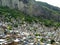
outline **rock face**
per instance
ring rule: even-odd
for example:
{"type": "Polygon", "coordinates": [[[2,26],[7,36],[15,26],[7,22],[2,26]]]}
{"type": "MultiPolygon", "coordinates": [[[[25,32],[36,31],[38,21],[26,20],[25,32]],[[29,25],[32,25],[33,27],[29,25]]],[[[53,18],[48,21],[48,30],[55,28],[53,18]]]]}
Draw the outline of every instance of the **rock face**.
{"type": "Polygon", "coordinates": [[[26,4],[32,3],[30,2],[34,2],[34,0],[33,1],[31,0],[16,0],[18,1],[14,0],[0,0],[0,6],[6,6],[10,8],[13,8],[21,10],[22,9],[28,5],[26,4]]]}
{"type": "Polygon", "coordinates": [[[36,0],[16,0],[18,1],[14,0],[0,0],[0,6],[5,6],[13,9],[17,9],[24,12],[24,13],[31,14],[32,14],[32,11],[33,5],[35,1],[36,0]]]}
{"type": "Polygon", "coordinates": [[[25,6],[23,5],[23,2],[18,0],[16,1],[16,0],[1,0],[2,1],[2,6],[6,6],[10,8],[16,8],[16,9],[18,8],[21,9],[21,8],[24,8],[22,6],[25,6]],[[22,6],[21,6],[22,5],[22,6]]]}
{"type": "Polygon", "coordinates": [[[50,5],[44,2],[38,2],[34,0],[0,0],[0,6],[6,6],[10,8],[13,8],[14,10],[14,8],[19,10],[22,11],[27,14],[36,16],[40,18],[52,20],[60,22],[60,8],[50,5]]]}

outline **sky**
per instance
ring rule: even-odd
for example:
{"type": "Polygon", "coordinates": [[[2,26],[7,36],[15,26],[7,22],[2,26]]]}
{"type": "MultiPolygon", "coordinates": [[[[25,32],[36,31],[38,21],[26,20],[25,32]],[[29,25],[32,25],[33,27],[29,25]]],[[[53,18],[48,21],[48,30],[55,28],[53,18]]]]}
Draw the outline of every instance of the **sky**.
{"type": "Polygon", "coordinates": [[[60,7],[60,0],[35,0],[38,1],[47,2],[47,3],[55,6],[60,7]]]}

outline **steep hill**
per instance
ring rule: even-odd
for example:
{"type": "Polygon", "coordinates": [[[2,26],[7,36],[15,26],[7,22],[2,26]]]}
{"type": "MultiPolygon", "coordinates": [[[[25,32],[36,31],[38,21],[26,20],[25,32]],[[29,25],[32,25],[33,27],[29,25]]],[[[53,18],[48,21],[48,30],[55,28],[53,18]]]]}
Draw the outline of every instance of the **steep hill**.
{"type": "Polygon", "coordinates": [[[58,26],[56,27],[60,26],[60,23],[58,22],[53,21],[48,19],[44,19],[43,17],[43,19],[39,17],[40,18],[38,18],[34,16],[28,15],[18,10],[12,9],[5,7],[0,7],[0,22],[11,22],[13,24],[19,24],[17,25],[22,24],[25,22],[30,24],[31,23],[39,23],[49,27],[50,26],[58,26]]]}
{"type": "Polygon", "coordinates": [[[25,4],[23,8],[23,12],[21,9],[20,11],[15,9],[10,9],[10,6],[9,8],[7,7],[0,7],[0,21],[9,22],[13,22],[11,23],[15,22],[15,21],[20,23],[21,22],[25,22],[23,21],[30,23],[35,23],[33,22],[38,23],[40,23],[46,26],[55,26],[59,27],[60,25],[60,8],[56,7],[44,2],[40,2],[33,0],[34,1],[30,0],[32,1],[24,0],[23,1],[21,0],[23,3],[24,4],[25,4]]]}
{"type": "Polygon", "coordinates": [[[0,6],[6,6],[10,8],[14,8],[19,10],[25,13],[26,14],[31,16],[31,15],[39,18],[46,19],[58,22],[60,22],[60,8],[56,7],[44,2],[40,2],[33,0],[21,0],[15,1],[17,0],[11,1],[13,0],[8,1],[10,0],[7,1],[5,0],[5,3],[4,1],[0,1],[1,5],[0,6]],[[7,5],[4,5],[5,4],[7,5]]]}
{"type": "Polygon", "coordinates": [[[60,22],[60,8],[53,6],[44,2],[35,2],[35,3],[32,8],[33,10],[32,11],[32,15],[45,19],[47,19],[55,21],[60,22]]]}

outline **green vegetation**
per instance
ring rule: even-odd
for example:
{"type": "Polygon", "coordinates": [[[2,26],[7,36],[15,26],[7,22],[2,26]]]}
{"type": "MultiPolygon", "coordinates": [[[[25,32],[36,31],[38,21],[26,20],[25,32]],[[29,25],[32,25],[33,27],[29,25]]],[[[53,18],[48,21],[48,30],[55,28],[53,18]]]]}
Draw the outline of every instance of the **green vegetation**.
{"type": "Polygon", "coordinates": [[[55,41],[53,40],[51,40],[51,44],[55,43],[55,41]]]}
{"type": "Polygon", "coordinates": [[[0,17],[4,19],[1,20],[3,21],[7,22],[5,21],[13,23],[13,21],[14,21],[18,22],[13,25],[15,26],[13,27],[17,27],[18,25],[19,20],[20,21],[22,21],[22,25],[24,21],[28,23],[34,23],[32,22],[38,23],[36,22],[41,23],[48,27],[52,26],[59,27],[60,26],[60,22],[56,22],[52,20],[45,19],[34,17],[35,16],[26,15],[22,12],[18,10],[12,9],[10,9],[6,7],[0,7],[0,17]]]}
{"type": "Polygon", "coordinates": [[[8,30],[12,30],[12,26],[10,25],[8,25],[7,28],[8,30]]]}
{"type": "Polygon", "coordinates": [[[47,40],[43,38],[39,41],[44,42],[47,40]]]}
{"type": "Polygon", "coordinates": [[[40,34],[35,34],[35,36],[40,36],[40,34]]]}
{"type": "Polygon", "coordinates": [[[36,19],[34,17],[23,14],[23,12],[13,9],[10,9],[6,7],[0,7],[0,15],[1,17],[5,17],[5,19],[4,20],[8,22],[10,22],[14,19],[13,18],[16,20],[18,19],[24,21],[25,21],[30,23],[34,21],[36,22],[36,19]]]}

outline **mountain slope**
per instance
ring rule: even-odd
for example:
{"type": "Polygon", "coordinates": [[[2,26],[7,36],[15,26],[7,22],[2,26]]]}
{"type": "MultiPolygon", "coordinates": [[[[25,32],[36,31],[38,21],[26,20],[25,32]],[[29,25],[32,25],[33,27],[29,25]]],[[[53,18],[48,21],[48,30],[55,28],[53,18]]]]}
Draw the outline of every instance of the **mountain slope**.
{"type": "Polygon", "coordinates": [[[40,23],[46,26],[60,26],[60,8],[50,5],[44,2],[42,2],[32,1],[32,3],[28,2],[29,3],[25,3],[25,6],[23,12],[20,10],[21,11],[13,9],[12,9],[5,7],[0,7],[0,19],[1,17],[0,21],[9,22],[13,23],[14,22],[20,22],[18,23],[23,22],[32,23],[36,22],[34,23],[40,23]]]}
{"type": "Polygon", "coordinates": [[[31,6],[30,10],[28,9],[29,11],[32,12],[30,14],[31,14],[37,17],[39,17],[45,19],[53,20],[54,21],[60,22],[60,8],[50,5],[44,2],[37,2],[35,1],[35,4],[34,5],[31,4],[32,6],[31,6]],[[31,10],[31,11],[30,11],[31,10]]]}
{"type": "Polygon", "coordinates": [[[29,16],[18,10],[12,9],[5,7],[0,7],[0,22],[8,22],[9,24],[9,22],[13,24],[13,25],[18,24],[19,25],[25,23],[25,22],[30,24],[31,23],[39,23],[49,27],[50,26],[60,26],[60,23],[50,20],[46,19],[39,18],[41,17],[38,18],[34,16],[30,16],[29,14],[29,16]]]}
{"type": "Polygon", "coordinates": [[[53,6],[44,2],[39,2],[35,1],[33,5],[33,3],[29,4],[27,8],[26,7],[24,12],[26,12],[26,14],[29,14],[43,19],[46,19],[55,21],[60,22],[60,8],[53,6]]]}

